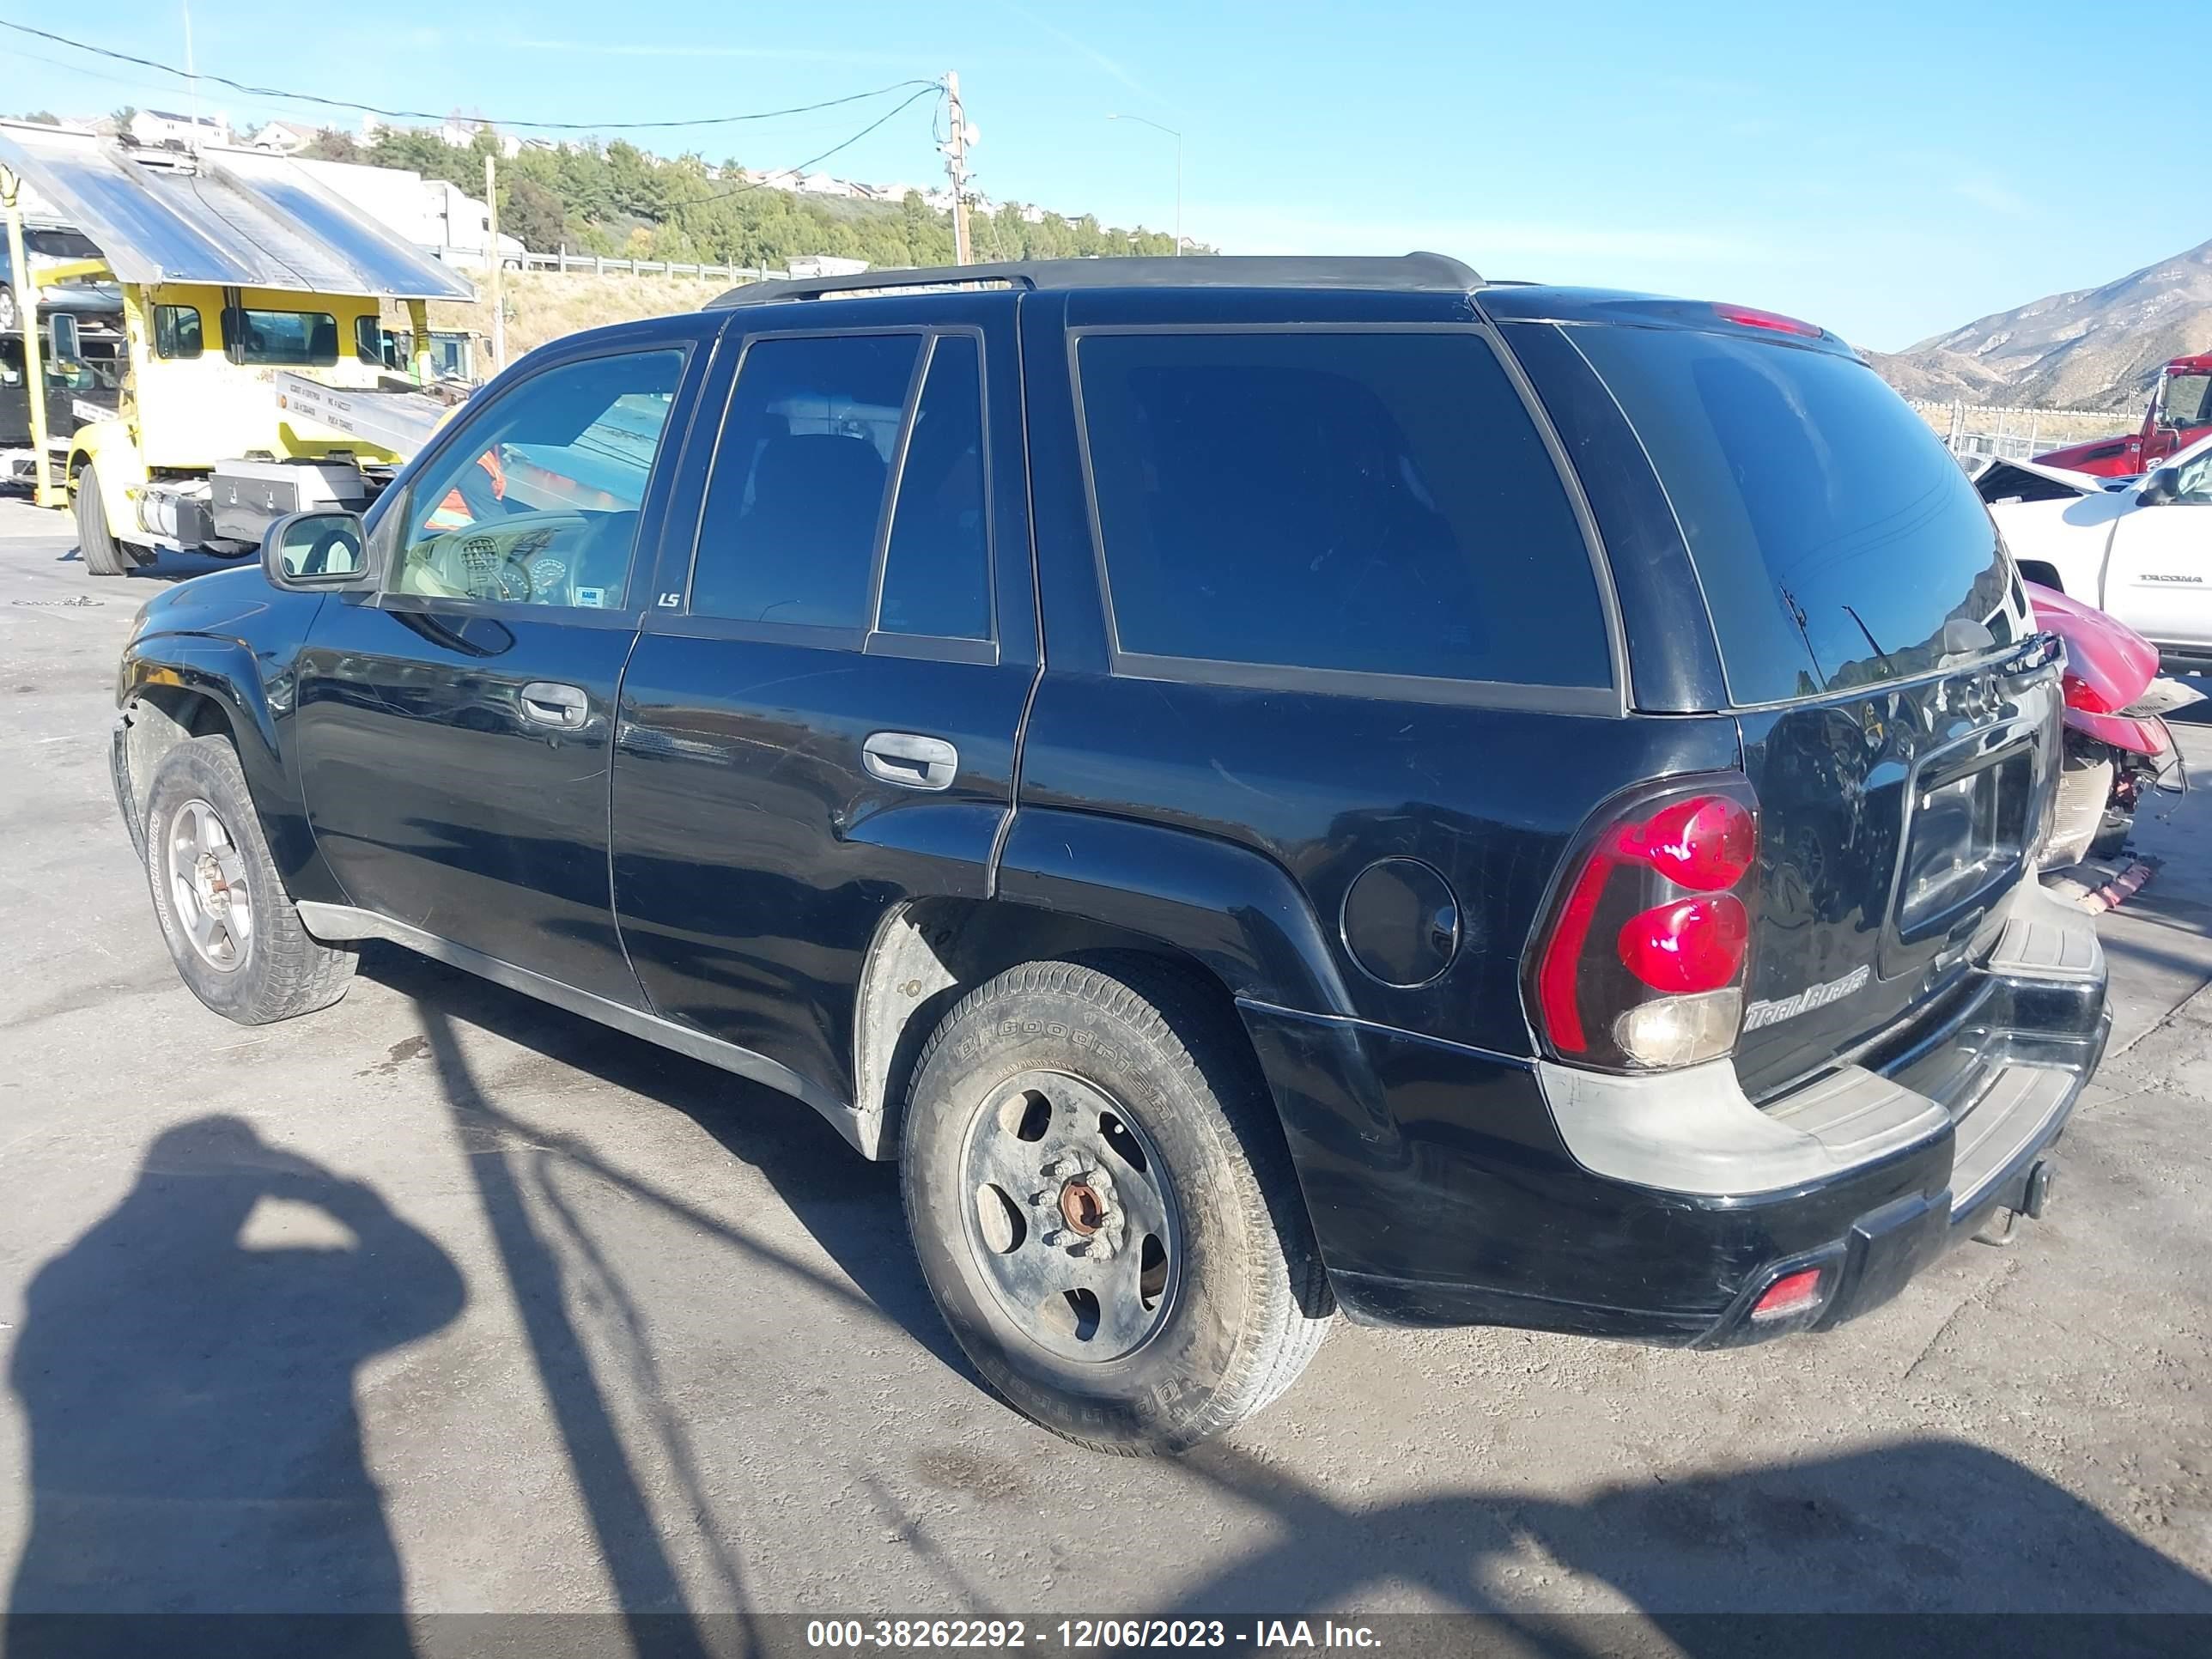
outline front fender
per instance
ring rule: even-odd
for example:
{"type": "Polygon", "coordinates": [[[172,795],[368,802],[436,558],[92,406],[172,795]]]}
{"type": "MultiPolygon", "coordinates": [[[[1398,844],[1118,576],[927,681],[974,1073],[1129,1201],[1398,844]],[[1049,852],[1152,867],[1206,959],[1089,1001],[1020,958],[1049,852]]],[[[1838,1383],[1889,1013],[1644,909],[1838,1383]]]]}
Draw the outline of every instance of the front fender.
{"type": "Polygon", "coordinates": [[[1058,810],[1024,807],[1017,813],[998,866],[996,892],[1000,899],[1080,916],[1158,939],[1192,957],[1214,974],[1237,998],[1311,1014],[1349,1015],[1352,1006],[1321,924],[1289,872],[1256,852],[1212,837],[1152,823],[1058,810]]]}
{"type": "Polygon", "coordinates": [[[72,434],[66,471],[70,488],[74,492],[80,471],[87,465],[94,465],[106,520],[112,532],[127,539],[138,526],[137,507],[132,492],[144,486],[148,477],[141,449],[125,422],[118,419],[91,422],[72,434]]]}
{"type": "Polygon", "coordinates": [[[285,751],[283,737],[290,715],[293,685],[290,659],[260,659],[240,640],[201,634],[161,634],[133,641],[125,650],[118,672],[118,696],[125,730],[121,749],[125,775],[118,781],[142,812],[150,782],[140,757],[159,758],[159,743],[133,743],[130,728],[149,702],[173,721],[191,699],[204,699],[219,710],[232,738],[273,860],[293,898],[344,902],[315,848],[294,769],[285,751]]]}

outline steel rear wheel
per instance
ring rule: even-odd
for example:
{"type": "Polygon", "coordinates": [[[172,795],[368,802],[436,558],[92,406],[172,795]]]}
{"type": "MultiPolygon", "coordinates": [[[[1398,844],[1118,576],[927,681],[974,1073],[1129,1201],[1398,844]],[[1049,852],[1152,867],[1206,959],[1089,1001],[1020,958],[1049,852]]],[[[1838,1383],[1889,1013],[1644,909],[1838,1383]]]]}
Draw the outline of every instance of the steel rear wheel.
{"type": "Polygon", "coordinates": [[[1020,1072],[983,1098],[969,1121],[964,1164],[974,1200],[968,1243],[1001,1311],[1034,1342],[1061,1358],[1091,1364],[1121,1359],[1155,1335],[1172,1310],[1183,1254],[1175,1197],[1161,1178],[1162,1161],[1125,1105],[1102,1088],[1063,1071],[1020,1072]]]}
{"type": "Polygon", "coordinates": [[[918,1064],[904,1118],[902,1181],[909,1222],[926,1278],[954,1336],[986,1379],[1015,1407],[1054,1432],[1096,1449],[1127,1455],[1180,1451],[1235,1425],[1288,1389],[1325,1335],[1333,1307],[1272,1103],[1243,1032],[1203,984],[1152,958],[1104,956],[1079,962],[1039,962],[1009,970],[963,1000],[933,1036],[918,1064]]]}

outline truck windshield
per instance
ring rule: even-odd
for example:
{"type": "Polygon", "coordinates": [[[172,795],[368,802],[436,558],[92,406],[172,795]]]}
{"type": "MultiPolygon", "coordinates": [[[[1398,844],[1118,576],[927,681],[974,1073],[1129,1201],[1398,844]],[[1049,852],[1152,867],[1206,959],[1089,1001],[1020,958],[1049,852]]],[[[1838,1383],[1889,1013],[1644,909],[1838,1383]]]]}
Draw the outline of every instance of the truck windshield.
{"type": "Polygon", "coordinates": [[[2212,422],[2212,412],[2207,410],[2208,393],[2212,393],[2212,373],[2198,372],[2170,374],[2166,379],[2161,402],[2160,423],[2172,428],[2186,428],[2212,422]]]}
{"type": "Polygon", "coordinates": [[[1917,674],[2019,639],[2026,629],[2011,569],[1982,501],[1933,431],[1863,362],[1831,353],[1692,330],[1597,326],[1573,330],[1576,343],[1610,388],[1644,444],[1681,526],[1715,627],[1731,696],[1740,704],[1780,702],[1917,674]]]}

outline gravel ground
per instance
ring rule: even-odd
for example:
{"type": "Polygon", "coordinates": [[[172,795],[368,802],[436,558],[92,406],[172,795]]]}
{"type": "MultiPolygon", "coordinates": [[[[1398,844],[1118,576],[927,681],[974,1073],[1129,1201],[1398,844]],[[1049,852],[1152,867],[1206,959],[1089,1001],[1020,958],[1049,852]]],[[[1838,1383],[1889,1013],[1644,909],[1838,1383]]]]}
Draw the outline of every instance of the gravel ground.
{"type": "MultiPolygon", "coordinates": [[[[2212,1612],[2212,1287],[2207,1111],[2212,1095],[2212,805],[2162,800],[2137,832],[2157,877],[2102,926],[2114,968],[2115,1048],[2069,1135],[2052,1214],[2010,1249],[1954,1251],[1881,1312],[1830,1336],[1705,1356],[1496,1331],[1413,1334],[1340,1328],[1300,1385],[1253,1425],[1179,1462],[1099,1461],[1034,1430],[982,1391],[940,1330],[905,1242],[893,1170],[861,1163],[805,1107],[394,951],[373,950],[345,1002],[317,1017],[248,1031],[206,1013],[174,977],[108,788],[105,755],[115,655],[137,604],[187,562],[114,582],[88,578],[58,517],[0,501],[0,1345],[11,1347],[10,1392],[0,1393],[0,1570],[15,1564],[15,1606],[520,1612],[1044,1614],[1475,1608],[1514,1613],[1869,1608],[2212,1612]]],[[[2212,763],[2212,726],[2185,734],[2199,769],[2212,763]]]]}

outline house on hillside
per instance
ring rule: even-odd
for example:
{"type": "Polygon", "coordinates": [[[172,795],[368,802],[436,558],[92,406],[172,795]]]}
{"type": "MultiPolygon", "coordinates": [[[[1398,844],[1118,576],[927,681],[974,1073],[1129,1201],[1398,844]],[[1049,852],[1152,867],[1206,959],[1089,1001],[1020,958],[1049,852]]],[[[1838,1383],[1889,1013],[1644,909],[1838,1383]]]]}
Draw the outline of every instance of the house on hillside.
{"type": "MultiPolygon", "coordinates": [[[[456,113],[448,117],[436,131],[438,137],[449,147],[469,149],[474,146],[478,133],[487,129],[490,124],[480,118],[466,117],[456,113]]],[[[513,134],[497,134],[501,155],[509,158],[520,155],[524,141],[513,134]]]]}
{"type": "Polygon", "coordinates": [[[194,116],[143,108],[133,114],[126,130],[130,137],[141,146],[192,149],[229,145],[233,139],[227,117],[221,112],[213,116],[194,116]]]}
{"type": "Polygon", "coordinates": [[[318,129],[291,121],[271,120],[253,133],[247,141],[250,148],[284,155],[295,155],[303,150],[316,138],[318,129]]]}
{"type": "Polygon", "coordinates": [[[861,195],[860,188],[850,183],[822,173],[816,173],[801,179],[796,187],[799,193],[825,198],[854,199],[861,195]]]}

